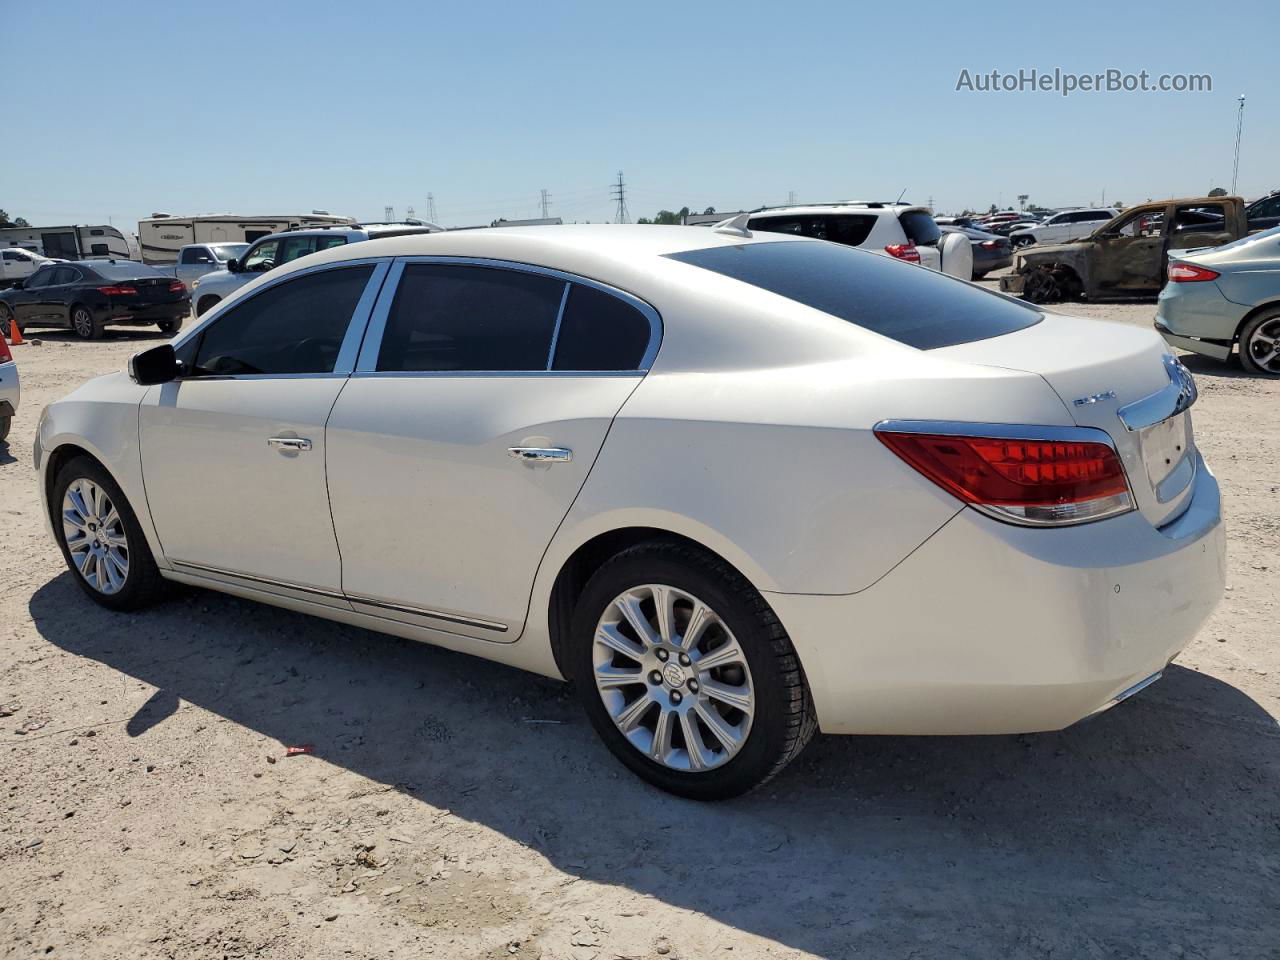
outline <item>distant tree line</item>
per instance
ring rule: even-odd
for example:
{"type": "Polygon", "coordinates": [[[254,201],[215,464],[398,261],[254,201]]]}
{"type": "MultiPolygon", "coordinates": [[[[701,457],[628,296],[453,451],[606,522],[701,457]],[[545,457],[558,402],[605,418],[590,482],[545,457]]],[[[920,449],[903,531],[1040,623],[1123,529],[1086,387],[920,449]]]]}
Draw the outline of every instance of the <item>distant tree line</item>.
{"type": "Polygon", "coordinates": [[[16,218],[11,220],[6,210],[0,209],[0,228],[7,227],[30,227],[28,221],[21,217],[16,218]]]}
{"type": "MultiPolygon", "coordinates": [[[[637,223],[642,224],[675,225],[680,225],[691,212],[690,207],[686,206],[677,211],[661,210],[652,219],[645,217],[638,218],[637,223]]],[[[707,207],[702,213],[708,215],[716,213],[715,207],[707,207]]]]}

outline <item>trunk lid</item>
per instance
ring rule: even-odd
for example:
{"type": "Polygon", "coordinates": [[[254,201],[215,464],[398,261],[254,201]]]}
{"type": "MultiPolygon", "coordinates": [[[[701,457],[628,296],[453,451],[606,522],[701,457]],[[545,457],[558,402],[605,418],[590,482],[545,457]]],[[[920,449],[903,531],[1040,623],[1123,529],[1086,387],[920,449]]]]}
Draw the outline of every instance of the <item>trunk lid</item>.
{"type": "Polygon", "coordinates": [[[186,295],[184,291],[171,290],[175,278],[171,277],[161,276],[140,278],[128,281],[117,281],[117,285],[133,287],[137,292],[136,297],[122,298],[138,304],[155,304],[174,303],[180,300],[186,295]]]}
{"type": "Polygon", "coordinates": [[[1189,376],[1174,360],[1170,366],[1168,348],[1154,331],[1127,325],[1049,314],[1039,324],[1004,336],[938,349],[930,353],[958,361],[1036,373],[1057,393],[1076,425],[1103,430],[1110,436],[1122,460],[1139,510],[1153,525],[1160,526],[1176,518],[1188,505],[1197,462],[1189,408],[1195,397],[1189,376]]]}

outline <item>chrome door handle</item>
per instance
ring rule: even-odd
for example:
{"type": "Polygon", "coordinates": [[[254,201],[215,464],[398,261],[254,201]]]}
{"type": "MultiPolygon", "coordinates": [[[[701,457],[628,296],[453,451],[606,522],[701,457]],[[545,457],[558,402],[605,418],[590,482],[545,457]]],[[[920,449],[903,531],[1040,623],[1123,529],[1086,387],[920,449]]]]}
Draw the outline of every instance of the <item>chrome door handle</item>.
{"type": "Polygon", "coordinates": [[[509,456],[523,462],[538,462],[563,463],[572,461],[572,450],[565,448],[517,447],[510,447],[508,451],[509,456]]]}
{"type": "Polygon", "coordinates": [[[310,439],[290,437],[272,437],[267,440],[268,446],[284,451],[304,452],[312,450],[312,444],[310,439]]]}

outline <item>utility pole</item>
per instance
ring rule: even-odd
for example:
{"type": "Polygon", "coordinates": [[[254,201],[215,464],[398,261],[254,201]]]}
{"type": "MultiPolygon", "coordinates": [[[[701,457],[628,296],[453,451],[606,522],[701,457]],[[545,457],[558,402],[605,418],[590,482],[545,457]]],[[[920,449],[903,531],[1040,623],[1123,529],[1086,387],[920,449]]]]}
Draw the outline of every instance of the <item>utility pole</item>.
{"type": "Polygon", "coordinates": [[[392,206],[389,205],[384,207],[384,220],[387,222],[392,222],[394,218],[394,212],[392,206]]]}
{"type": "Polygon", "coordinates": [[[612,185],[611,192],[611,197],[616,200],[617,204],[615,219],[615,223],[629,223],[629,216],[625,198],[625,185],[623,177],[623,172],[619,171],[616,184],[612,185]]]}
{"type": "Polygon", "coordinates": [[[544,220],[549,218],[548,212],[551,200],[551,196],[547,189],[543,188],[540,192],[541,215],[544,220]]]}
{"type": "Polygon", "coordinates": [[[1245,97],[1243,94],[1238,97],[1238,104],[1237,127],[1235,143],[1233,173],[1232,179],[1231,194],[1236,195],[1240,150],[1242,135],[1243,112],[1245,104],[1245,97]]]}
{"type": "Polygon", "coordinates": [[[427,193],[428,209],[428,219],[433,223],[438,223],[435,201],[433,193],[427,193]]]}

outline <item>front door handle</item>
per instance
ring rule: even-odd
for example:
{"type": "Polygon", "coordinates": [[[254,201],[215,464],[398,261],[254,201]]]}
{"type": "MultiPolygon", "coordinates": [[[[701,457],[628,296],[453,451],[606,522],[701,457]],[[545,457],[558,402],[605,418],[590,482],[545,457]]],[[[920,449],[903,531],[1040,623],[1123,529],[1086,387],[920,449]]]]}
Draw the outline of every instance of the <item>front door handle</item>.
{"type": "Polygon", "coordinates": [[[523,462],[546,463],[563,463],[572,461],[572,450],[565,448],[524,447],[512,447],[508,449],[509,456],[523,462]]]}
{"type": "Polygon", "coordinates": [[[313,448],[310,440],[305,438],[287,437],[272,437],[267,440],[268,446],[283,451],[302,452],[309,451],[313,448]]]}

